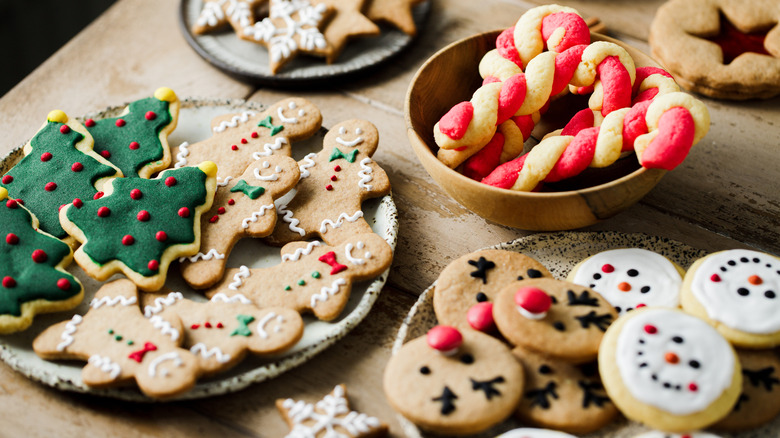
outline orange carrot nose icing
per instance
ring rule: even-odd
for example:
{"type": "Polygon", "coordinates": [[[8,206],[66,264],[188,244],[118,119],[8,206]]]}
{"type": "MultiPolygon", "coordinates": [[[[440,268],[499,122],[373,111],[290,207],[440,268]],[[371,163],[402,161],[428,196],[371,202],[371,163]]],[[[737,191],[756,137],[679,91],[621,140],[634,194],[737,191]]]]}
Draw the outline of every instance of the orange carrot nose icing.
{"type": "Polygon", "coordinates": [[[752,275],[748,278],[748,282],[753,285],[759,285],[763,283],[763,281],[761,277],[757,275],[752,275]]]}
{"type": "Polygon", "coordinates": [[[627,292],[631,291],[632,288],[630,284],[626,282],[622,282],[617,285],[617,287],[618,289],[623,292],[627,292]]]}
{"type": "Polygon", "coordinates": [[[664,357],[665,361],[671,364],[675,364],[679,363],[679,358],[676,354],[671,352],[667,352],[664,357]]]}

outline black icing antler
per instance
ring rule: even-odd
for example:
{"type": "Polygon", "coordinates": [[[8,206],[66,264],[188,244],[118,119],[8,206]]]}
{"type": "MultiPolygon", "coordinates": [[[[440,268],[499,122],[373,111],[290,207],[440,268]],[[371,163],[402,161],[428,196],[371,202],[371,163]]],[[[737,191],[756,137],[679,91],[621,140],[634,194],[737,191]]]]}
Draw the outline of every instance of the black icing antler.
{"type": "Polygon", "coordinates": [[[438,401],[442,402],[441,413],[443,415],[448,415],[453,412],[456,408],[454,402],[454,400],[458,399],[457,395],[451,391],[449,387],[445,386],[442,392],[441,396],[431,399],[434,401],[438,401]]]}
{"type": "Polygon", "coordinates": [[[585,290],[579,296],[572,290],[567,290],[568,306],[582,305],[586,306],[599,307],[599,304],[597,298],[591,297],[589,291],[585,290]]]}
{"type": "Polygon", "coordinates": [[[470,260],[467,263],[478,268],[469,274],[475,278],[481,278],[484,285],[487,283],[487,270],[495,268],[495,262],[490,261],[483,257],[479,257],[478,261],[470,260]]]}
{"type": "Polygon", "coordinates": [[[768,391],[773,391],[772,386],[780,384],[780,380],[773,376],[775,368],[770,366],[756,371],[745,369],[743,367],[742,373],[749,379],[751,384],[756,387],[763,386],[768,391]]]}
{"type": "Polygon", "coordinates": [[[733,409],[733,412],[738,412],[741,408],[741,407],[744,402],[748,402],[750,400],[749,396],[744,393],[741,393],[733,409]]]}
{"type": "Polygon", "coordinates": [[[582,408],[588,408],[592,404],[599,407],[603,407],[604,403],[612,401],[608,397],[598,394],[594,391],[603,389],[602,385],[597,382],[580,381],[577,382],[584,393],[583,396],[582,408]]]}
{"type": "Polygon", "coordinates": [[[525,398],[531,399],[531,406],[537,405],[544,409],[550,409],[550,402],[549,397],[556,399],[560,398],[556,392],[556,382],[551,381],[543,388],[526,391],[525,398]]]}
{"type": "Polygon", "coordinates": [[[505,380],[501,375],[491,380],[479,381],[471,378],[472,386],[473,390],[477,391],[479,390],[484,391],[486,398],[489,400],[495,395],[501,396],[501,392],[493,387],[496,384],[505,382],[505,380]]]}
{"type": "Polygon", "coordinates": [[[606,331],[607,327],[611,324],[612,320],[612,315],[609,314],[597,315],[595,311],[590,311],[587,315],[575,316],[576,319],[580,321],[581,326],[585,329],[589,328],[591,324],[595,325],[597,327],[602,331],[606,331]]]}

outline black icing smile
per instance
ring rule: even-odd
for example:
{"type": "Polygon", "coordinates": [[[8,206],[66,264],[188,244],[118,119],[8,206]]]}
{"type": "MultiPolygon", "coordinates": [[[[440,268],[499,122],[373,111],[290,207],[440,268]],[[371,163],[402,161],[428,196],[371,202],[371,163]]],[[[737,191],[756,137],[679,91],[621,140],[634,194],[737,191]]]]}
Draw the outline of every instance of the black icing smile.
{"type": "MultiPolygon", "coordinates": [[[[683,384],[670,381],[661,381],[657,374],[653,373],[650,376],[653,381],[658,383],[665,389],[677,391],[682,391],[689,388],[683,384]]],[[[638,365],[639,368],[644,368],[650,365],[641,359],[645,356],[645,351],[641,349],[641,345],[647,345],[644,339],[640,338],[638,342],[639,348],[637,351],[637,356],[641,362],[638,365]]],[[[695,359],[692,359],[685,363],[681,361],[673,366],[687,366],[696,369],[701,368],[701,362],[695,359]]],[[[681,336],[674,336],[671,338],[674,343],[681,344],[685,341],[681,336]]],[[[651,354],[661,354],[661,352],[656,351],[652,351],[651,354]]],[[[693,391],[696,389],[690,389],[693,391]]]]}

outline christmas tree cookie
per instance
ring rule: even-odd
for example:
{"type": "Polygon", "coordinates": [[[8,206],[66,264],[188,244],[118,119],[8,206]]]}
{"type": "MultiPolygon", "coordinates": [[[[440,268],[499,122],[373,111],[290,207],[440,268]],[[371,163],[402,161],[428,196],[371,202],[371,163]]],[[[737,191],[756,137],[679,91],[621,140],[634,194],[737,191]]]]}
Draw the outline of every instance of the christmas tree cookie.
{"type": "Polygon", "coordinates": [[[6,188],[9,196],[24,204],[38,219],[42,230],[58,238],[65,238],[69,236],[60,225],[58,213],[60,207],[77,199],[81,200],[92,199],[108,178],[122,177],[122,172],[93,151],[93,139],[84,127],[61,111],[55,110],[48,114],[47,120],[33,138],[24,147],[24,157],[0,179],[0,186],[6,188]]]}
{"type": "Polygon", "coordinates": [[[248,111],[238,114],[223,115],[212,120],[211,126],[213,137],[191,145],[184,143],[173,150],[176,168],[207,160],[215,162],[218,167],[218,182],[225,184],[231,179],[238,177],[255,161],[264,159],[272,155],[280,155],[291,156],[291,142],[302,140],[310,137],[321,128],[322,117],[319,109],[307,100],[300,98],[290,98],[277,102],[263,112],[248,111]]]}
{"type": "Polygon", "coordinates": [[[107,183],[102,196],[68,205],[60,211],[60,219],[65,230],[83,244],[75,253],[76,262],[92,277],[102,282],[117,272],[122,272],[144,291],[159,290],[164,284],[170,262],[181,256],[195,255],[200,247],[200,216],[211,208],[216,188],[216,165],[211,162],[202,162],[199,166],[168,170],[155,179],[129,178],[118,178],[107,183]]]}
{"type": "Polygon", "coordinates": [[[6,189],[0,187],[0,239],[0,279],[0,335],[27,329],[36,314],[70,309],[79,304],[83,297],[83,288],[77,279],[63,269],[72,261],[72,251],[68,245],[57,239],[38,230],[38,220],[16,201],[8,198],[6,189]]]}
{"type": "Polygon", "coordinates": [[[369,122],[361,120],[349,120],[334,126],[325,137],[322,152],[307,155],[300,161],[301,179],[296,188],[296,195],[290,203],[279,206],[278,211],[282,217],[268,241],[273,244],[281,244],[318,237],[331,245],[336,245],[357,234],[371,233],[372,229],[364,219],[361,205],[364,200],[387,195],[390,191],[390,182],[384,170],[371,159],[378,145],[378,132],[375,126],[369,122]]]}
{"type": "Polygon", "coordinates": [[[381,237],[373,233],[354,236],[337,247],[328,246],[317,241],[292,243],[282,248],[282,263],[273,267],[250,269],[244,266],[238,269],[228,269],[223,280],[205,292],[209,298],[221,293],[230,297],[242,294],[260,307],[284,307],[303,313],[312,313],[321,320],[329,321],[339,316],[347,302],[353,283],[373,278],[388,268],[392,260],[392,249],[381,237]]]}
{"type": "Polygon", "coordinates": [[[156,90],[154,96],[133,102],[117,117],[98,120],[87,119],[84,124],[94,140],[94,150],[120,168],[126,177],[150,178],[153,174],[168,167],[171,161],[171,156],[167,138],[177,125],[180,103],[176,95],[171,89],[163,87],[156,90]]]}
{"type": "Polygon", "coordinates": [[[226,186],[218,187],[211,210],[201,217],[201,251],[193,257],[180,259],[182,276],[189,285],[195,288],[203,288],[213,285],[223,276],[226,262],[235,243],[243,237],[264,237],[271,233],[276,223],[277,217],[274,200],[282,196],[295,186],[300,174],[297,163],[291,158],[284,156],[271,156],[261,160],[255,161],[239,178],[230,180],[226,186]]]}

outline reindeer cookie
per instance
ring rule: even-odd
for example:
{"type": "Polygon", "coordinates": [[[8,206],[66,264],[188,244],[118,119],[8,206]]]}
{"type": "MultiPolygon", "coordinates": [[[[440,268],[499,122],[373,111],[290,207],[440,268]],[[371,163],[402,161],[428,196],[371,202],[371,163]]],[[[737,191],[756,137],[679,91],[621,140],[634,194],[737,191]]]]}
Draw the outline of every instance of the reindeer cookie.
{"type": "Polygon", "coordinates": [[[161,318],[166,321],[173,315],[183,323],[183,346],[189,348],[190,352],[197,356],[199,365],[204,374],[211,375],[227,369],[239,363],[248,352],[258,355],[268,355],[281,352],[290,348],[302,337],[304,327],[302,317],[293,310],[281,308],[272,308],[260,309],[240,293],[229,297],[223,294],[216,294],[209,302],[197,302],[184,298],[180,292],[171,292],[167,294],[143,294],[144,314],[147,318],[161,318]]]}
{"type": "Polygon", "coordinates": [[[523,390],[523,368],[504,343],[490,336],[473,330],[460,331],[450,326],[435,326],[424,336],[410,341],[392,356],[385,369],[384,378],[384,392],[391,406],[405,417],[424,429],[444,435],[463,435],[482,431],[506,419],[516,408],[523,390]]]}
{"type": "Polygon", "coordinates": [[[742,431],[754,428],[770,421],[780,413],[780,358],[774,350],[743,350],[736,350],[742,370],[742,392],[732,410],[724,419],[713,425],[714,429],[733,431],[742,431]]]}
{"type": "Polygon", "coordinates": [[[137,288],[130,280],[122,279],[106,284],[97,291],[86,315],[76,315],[69,321],[64,321],[48,328],[33,341],[33,349],[41,357],[48,360],[67,359],[80,359],[88,362],[82,372],[83,383],[93,387],[103,387],[116,386],[135,380],[141,390],[148,396],[158,398],[170,397],[186,391],[193,386],[200,372],[197,359],[188,351],[179,347],[182,341],[180,321],[175,317],[145,319],[140,311],[137,288]]]}
{"type": "Polygon", "coordinates": [[[294,242],[282,248],[282,263],[270,268],[249,269],[245,265],[238,269],[228,269],[224,279],[205,292],[210,298],[221,292],[231,297],[241,293],[258,305],[264,307],[284,307],[303,313],[312,313],[319,319],[328,321],[338,317],[348,300],[353,283],[375,277],[388,268],[392,260],[392,249],[378,234],[371,233],[354,236],[336,247],[317,242],[294,242]]]}
{"type": "Polygon", "coordinates": [[[502,335],[511,343],[546,355],[574,363],[582,363],[594,360],[604,333],[609,325],[617,318],[617,314],[612,306],[596,292],[589,288],[550,278],[536,279],[512,282],[499,292],[494,304],[493,315],[497,326],[502,335]]]}
{"type": "Polygon", "coordinates": [[[199,253],[194,256],[180,258],[182,276],[189,285],[198,289],[211,286],[223,276],[226,262],[235,243],[243,237],[265,237],[273,231],[277,218],[274,200],[285,194],[297,183],[300,173],[296,162],[291,158],[284,156],[271,156],[255,161],[241,176],[219,184],[211,210],[201,217],[201,248],[199,253]]]}
{"type": "Polygon", "coordinates": [[[378,132],[372,123],[361,120],[348,120],[333,127],[325,137],[322,152],[310,154],[300,161],[301,179],[296,187],[296,195],[289,204],[278,206],[278,212],[282,217],[268,241],[273,244],[281,244],[317,237],[332,245],[336,245],[355,235],[373,232],[363,217],[361,205],[364,200],[387,195],[390,191],[390,184],[386,173],[371,158],[378,146],[378,132]]]}
{"type": "Polygon", "coordinates": [[[211,138],[190,145],[186,142],[173,149],[174,167],[193,165],[205,160],[215,162],[218,167],[218,182],[224,183],[242,174],[254,161],[263,159],[273,155],[291,156],[291,142],[303,140],[312,136],[321,127],[322,117],[319,109],[307,100],[300,98],[288,98],[271,105],[268,109],[259,113],[249,110],[240,113],[220,116],[212,120],[211,127],[213,134],[211,138]]]}

